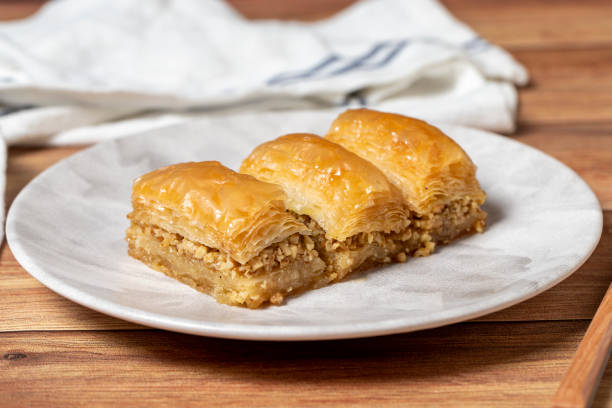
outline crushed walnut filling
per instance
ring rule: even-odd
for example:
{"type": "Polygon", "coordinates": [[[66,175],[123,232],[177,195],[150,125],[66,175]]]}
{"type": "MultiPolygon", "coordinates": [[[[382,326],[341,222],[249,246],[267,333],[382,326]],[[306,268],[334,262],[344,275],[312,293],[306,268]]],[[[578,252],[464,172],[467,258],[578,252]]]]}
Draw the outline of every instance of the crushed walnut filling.
{"type": "Polygon", "coordinates": [[[218,250],[187,239],[178,234],[169,232],[161,228],[149,225],[139,225],[143,232],[156,238],[160,243],[162,247],[169,247],[176,251],[178,255],[191,257],[195,260],[204,262],[207,267],[217,270],[240,274],[246,276],[250,276],[281,269],[296,260],[301,260],[305,262],[310,262],[317,258],[318,254],[314,247],[314,242],[307,236],[295,234],[280,242],[267,247],[245,264],[241,264],[233,259],[229,255],[218,250]]]}
{"type": "Polygon", "coordinates": [[[316,243],[315,248],[319,250],[322,258],[328,263],[330,253],[337,253],[345,251],[356,251],[373,244],[383,249],[385,253],[390,255],[375,261],[384,263],[397,262],[405,262],[409,256],[421,257],[430,255],[436,247],[436,242],[447,243],[461,233],[469,231],[482,232],[485,225],[485,213],[479,208],[479,204],[468,197],[448,203],[438,212],[419,216],[411,213],[409,226],[402,231],[389,233],[381,232],[363,232],[350,237],[343,241],[325,238],[325,232],[316,221],[303,214],[292,213],[312,231],[312,238],[316,243]]]}
{"type": "Polygon", "coordinates": [[[413,225],[419,230],[429,233],[433,238],[433,240],[443,243],[447,243],[462,233],[467,232],[483,232],[485,225],[486,214],[481,210],[479,204],[470,197],[465,197],[461,199],[450,202],[446,205],[438,212],[414,217],[413,225]]]}
{"type": "Polygon", "coordinates": [[[420,236],[410,227],[398,233],[388,233],[376,231],[359,233],[349,237],[342,241],[326,238],[325,232],[318,223],[308,216],[303,214],[292,213],[311,230],[313,239],[315,243],[315,248],[319,250],[320,255],[328,264],[330,255],[344,252],[357,251],[369,246],[376,246],[382,250],[379,252],[387,255],[379,258],[375,257],[374,261],[380,263],[403,262],[410,256],[423,256],[433,251],[435,244],[431,240],[431,235],[425,234],[420,236]]]}

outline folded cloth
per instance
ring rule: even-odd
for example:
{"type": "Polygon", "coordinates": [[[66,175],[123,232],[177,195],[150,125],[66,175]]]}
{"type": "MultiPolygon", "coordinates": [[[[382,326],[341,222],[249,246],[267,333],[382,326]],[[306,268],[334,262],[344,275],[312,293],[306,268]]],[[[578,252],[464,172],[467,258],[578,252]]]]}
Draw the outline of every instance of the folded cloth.
{"type": "Polygon", "coordinates": [[[0,130],[7,144],[63,144],[86,143],[132,134],[207,115],[258,110],[337,110],[362,105],[437,121],[442,121],[505,132],[513,132],[517,102],[515,86],[528,82],[527,71],[504,50],[491,44],[454,18],[436,0],[362,0],[327,20],[311,23],[268,21],[248,21],[221,0],[55,0],[47,4],[35,15],[25,20],[0,24],[0,130]]]}

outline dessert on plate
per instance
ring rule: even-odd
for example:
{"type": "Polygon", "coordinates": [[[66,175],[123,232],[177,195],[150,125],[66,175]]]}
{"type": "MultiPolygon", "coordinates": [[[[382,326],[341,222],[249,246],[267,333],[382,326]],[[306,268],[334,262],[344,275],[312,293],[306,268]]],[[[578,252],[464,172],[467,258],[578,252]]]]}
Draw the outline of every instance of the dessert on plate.
{"type": "Polygon", "coordinates": [[[255,308],[268,303],[280,305],[286,295],[317,288],[342,279],[351,273],[381,264],[406,261],[411,256],[428,256],[439,243],[447,243],[464,234],[483,231],[487,214],[480,208],[486,197],[475,176],[477,168],[460,146],[438,129],[422,121],[404,116],[364,109],[346,111],[335,120],[325,138],[312,134],[297,133],[282,136],[256,147],[243,162],[239,174],[214,161],[182,163],[155,170],[135,180],[132,195],[133,210],[128,216],[130,223],[127,233],[129,254],[155,269],[214,297],[218,302],[255,308]]]}
{"type": "Polygon", "coordinates": [[[285,210],[285,194],[279,186],[259,181],[248,175],[236,173],[217,162],[205,162],[176,164],[153,171],[135,180],[132,195],[133,211],[127,216],[132,223],[127,231],[129,254],[153,268],[214,297],[218,302],[255,308],[265,302],[280,303],[285,293],[326,284],[324,275],[325,265],[311,245],[309,229],[293,215],[285,210]]]}

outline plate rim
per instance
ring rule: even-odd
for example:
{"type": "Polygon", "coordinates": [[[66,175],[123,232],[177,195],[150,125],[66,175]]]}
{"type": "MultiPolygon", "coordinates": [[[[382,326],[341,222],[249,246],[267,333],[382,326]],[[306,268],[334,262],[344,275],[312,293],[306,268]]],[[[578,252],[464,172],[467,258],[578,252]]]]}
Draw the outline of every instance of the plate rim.
{"type": "MultiPolygon", "coordinates": [[[[65,162],[122,139],[141,136],[152,131],[142,132],[128,137],[100,142],[57,162],[39,174],[20,190],[10,207],[7,215],[5,231],[8,245],[19,264],[33,277],[52,291],[80,305],[107,315],[140,325],[189,334],[221,338],[263,341],[305,341],[343,339],[370,337],[410,332],[443,326],[484,316],[520,303],[536,296],[556,285],[570,276],[588,260],[599,244],[603,229],[603,214],[599,200],[589,185],[572,169],[557,159],[540,150],[514,139],[487,131],[451,124],[443,124],[435,123],[452,136],[452,130],[479,133],[483,136],[502,139],[504,143],[515,143],[547,158],[571,173],[578,181],[582,182],[598,207],[597,223],[594,227],[598,232],[588,251],[567,271],[533,290],[526,287],[519,292],[512,292],[513,297],[502,291],[486,302],[487,307],[478,307],[479,302],[428,314],[434,317],[415,324],[414,317],[384,320],[376,323],[374,328],[371,323],[348,323],[325,326],[310,326],[305,331],[304,326],[224,323],[179,318],[161,315],[141,309],[120,305],[109,300],[101,299],[84,291],[65,283],[33,262],[27,252],[15,236],[19,235],[16,225],[21,201],[24,200],[30,188],[65,162]],[[490,300],[501,299],[500,303],[490,300]],[[435,317],[441,313],[445,317],[435,317]]],[[[172,124],[155,130],[179,127],[184,124],[172,124]]]]}

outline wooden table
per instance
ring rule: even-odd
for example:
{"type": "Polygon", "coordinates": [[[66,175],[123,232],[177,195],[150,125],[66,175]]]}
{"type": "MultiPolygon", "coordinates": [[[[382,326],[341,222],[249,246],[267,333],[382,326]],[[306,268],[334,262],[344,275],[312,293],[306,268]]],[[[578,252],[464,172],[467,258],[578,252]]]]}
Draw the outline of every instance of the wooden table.
{"type": "MultiPolygon", "coordinates": [[[[514,307],[474,321],[413,333],[357,340],[298,343],[248,342],[206,338],[149,329],[99,314],[56,295],[27,274],[16,261],[5,243],[2,247],[0,262],[0,406],[218,406],[495,406],[546,406],[554,393],[612,277],[612,4],[609,0],[559,1],[443,0],[450,10],[488,39],[507,49],[531,71],[532,84],[520,91],[519,131],[510,137],[543,150],[575,169],[594,189],[606,214],[602,240],[590,260],[570,278],[543,294],[514,307]]],[[[231,0],[246,17],[313,20],[324,17],[350,4],[351,0],[284,1],[280,0],[231,0]]],[[[83,147],[41,148],[14,148],[9,150],[7,199],[9,204],[28,181],[50,165],[83,147]]],[[[24,17],[38,8],[41,1],[1,2],[0,15],[3,19],[24,17]]],[[[612,365],[608,365],[593,406],[612,406],[612,365]]]]}

